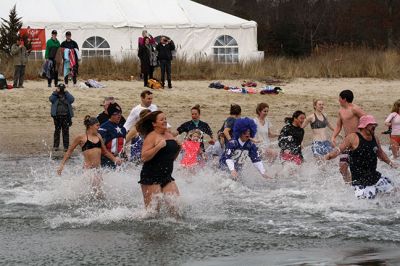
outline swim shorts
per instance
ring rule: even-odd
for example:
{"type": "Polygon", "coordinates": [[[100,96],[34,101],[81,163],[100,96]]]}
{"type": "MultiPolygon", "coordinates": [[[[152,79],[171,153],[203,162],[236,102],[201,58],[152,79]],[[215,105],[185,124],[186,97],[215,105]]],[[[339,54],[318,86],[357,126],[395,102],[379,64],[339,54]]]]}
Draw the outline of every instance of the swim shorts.
{"type": "Polygon", "coordinates": [[[280,157],[282,161],[286,161],[295,163],[297,165],[301,165],[303,161],[302,156],[300,155],[296,155],[288,153],[281,153],[280,157]]]}
{"type": "Polygon", "coordinates": [[[381,177],[375,185],[369,186],[358,186],[360,185],[353,186],[354,190],[355,196],[360,199],[373,199],[379,193],[387,193],[393,190],[394,188],[393,182],[388,178],[386,177],[381,177]]]}
{"type": "Polygon", "coordinates": [[[327,141],[313,141],[312,146],[312,151],[315,157],[316,156],[323,156],[329,153],[333,148],[330,141],[326,140],[327,141]]]}

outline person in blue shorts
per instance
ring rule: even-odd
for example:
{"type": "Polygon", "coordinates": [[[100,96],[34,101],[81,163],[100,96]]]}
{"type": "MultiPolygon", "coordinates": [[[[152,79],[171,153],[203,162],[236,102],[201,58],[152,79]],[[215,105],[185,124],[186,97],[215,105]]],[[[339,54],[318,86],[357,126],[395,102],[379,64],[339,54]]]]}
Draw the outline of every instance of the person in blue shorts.
{"type": "Polygon", "coordinates": [[[327,135],[327,128],[333,131],[334,129],[332,125],[328,121],[326,114],[323,113],[324,106],[324,102],[319,99],[314,99],[313,102],[314,113],[308,116],[302,124],[302,128],[305,128],[309,123],[312,130],[313,136],[312,149],[314,156],[319,159],[330,152],[333,148],[331,143],[327,135]]]}

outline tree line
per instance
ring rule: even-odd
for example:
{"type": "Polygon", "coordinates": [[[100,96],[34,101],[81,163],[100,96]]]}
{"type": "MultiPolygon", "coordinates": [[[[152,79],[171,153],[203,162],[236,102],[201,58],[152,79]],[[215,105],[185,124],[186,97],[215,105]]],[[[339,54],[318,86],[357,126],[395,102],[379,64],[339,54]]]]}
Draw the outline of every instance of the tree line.
{"type": "Polygon", "coordinates": [[[195,0],[197,2],[248,20],[255,20],[258,24],[258,41],[259,49],[269,54],[296,56],[308,55],[317,49],[328,48],[334,46],[362,46],[377,49],[398,48],[400,36],[400,0],[195,0]]]}

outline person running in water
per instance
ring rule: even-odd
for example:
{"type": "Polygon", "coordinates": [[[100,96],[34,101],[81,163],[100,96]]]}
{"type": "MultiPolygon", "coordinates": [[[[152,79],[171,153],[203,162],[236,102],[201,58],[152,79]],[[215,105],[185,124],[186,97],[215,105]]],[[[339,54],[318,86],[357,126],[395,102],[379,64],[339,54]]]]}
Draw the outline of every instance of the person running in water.
{"type": "MultiPolygon", "coordinates": [[[[199,129],[195,129],[188,132],[186,140],[182,143],[182,147],[183,155],[180,164],[184,167],[188,169],[193,170],[195,166],[199,165],[204,165],[205,159],[205,155],[202,148],[201,147],[201,143],[202,131],[199,129]]],[[[194,173],[194,171],[191,172],[194,173]]]]}
{"type": "Polygon", "coordinates": [[[121,164],[121,160],[106,149],[103,140],[98,131],[100,125],[98,121],[95,117],[91,117],[87,115],[84,120],[84,124],[86,128],[86,132],[83,134],[77,136],[73,141],[72,145],[68,149],[57,171],[60,176],[64,168],[66,162],[70,157],[73,152],[78,145],[80,145],[82,149],[82,153],[84,158],[84,169],[92,169],[91,175],[91,184],[95,198],[103,198],[103,193],[101,187],[102,178],[100,170],[101,158],[102,153],[115,163],[119,165],[121,164]]]}
{"type": "Polygon", "coordinates": [[[304,136],[304,130],[301,126],[305,119],[305,113],[297,109],[293,114],[291,118],[289,117],[285,119],[286,125],[282,129],[278,138],[278,146],[281,148],[280,157],[283,162],[287,161],[295,163],[296,165],[300,165],[303,161],[302,148],[302,143],[304,136]]]}
{"type": "MultiPolygon", "coordinates": [[[[342,129],[344,129],[345,137],[350,134],[358,131],[358,125],[360,117],[366,114],[360,107],[352,103],[354,98],[353,92],[350,90],[343,90],[339,95],[339,100],[340,108],[338,113],[338,117],[335,129],[332,136],[331,141],[334,148],[336,145],[336,139],[342,129]]],[[[340,158],[339,167],[345,183],[351,183],[351,175],[348,169],[348,154],[346,150],[342,150],[343,153],[340,158]]]]}
{"type": "Polygon", "coordinates": [[[360,132],[351,133],[347,135],[342,143],[331,152],[325,156],[326,161],[336,157],[344,151],[348,149],[349,158],[349,162],[352,179],[351,183],[355,191],[355,196],[359,198],[365,198],[372,199],[379,193],[391,192],[395,188],[390,178],[382,176],[382,174],[376,170],[377,168],[377,160],[378,158],[388,164],[389,166],[397,168],[397,167],[388,157],[382,149],[379,140],[375,135],[375,129],[377,125],[376,121],[372,115],[364,115],[359,120],[358,128],[360,132]]]}
{"type": "Polygon", "coordinates": [[[144,202],[146,209],[159,211],[160,195],[164,196],[163,198],[166,202],[172,214],[179,216],[175,201],[179,195],[179,191],[172,175],[175,160],[179,154],[180,146],[172,134],[167,127],[167,119],[165,114],[160,111],[154,111],[140,119],[135,126],[137,130],[144,138],[141,156],[143,163],[142,169],[140,175],[140,181],[144,202]]]}
{"type": "Polygon", "coordinates": [[[255,136],[257,131],[257,127],[253,119],[247,117],[236,119],[233,129],[233,135],[231,139],[227,142],[225,151],[220,158],[220,168],[224,170],[228,169],[233,179],[236,180],[238,179],[244,164],[247,158],[250,158],[253,164],[264,178],[270,178],[266,173],[264,166],[259,155],[258,148],[251,140],[255,136]]]}
{"type": "Polygon", "coordinates": [[[315,158],[320,159],[328,153],[333,149],[332,145],[327,135],[327,127],[333,131],[334,129],[327,119],[326,115],[323,114],[324,104],[322,100],[318,99],[314,99],[313,102],[314,113],[306,118],[301,127],[304,128],[309,124],[310,124],[313,134],[312,151],[315,158]]]}
{"type": "Polygon", "coordinates": [[[257,126],[257,132],[255,136],[254,141],[267,161],[274,161],[278,156],[278,151],[270,148],[270,138],[275,138],[279,136],[279,135],[271,131],[271,123],[267,117],[269,110],[269,104],[261,102],[257,105],[256,110],[257,117],[254,120],[257,126]]]}

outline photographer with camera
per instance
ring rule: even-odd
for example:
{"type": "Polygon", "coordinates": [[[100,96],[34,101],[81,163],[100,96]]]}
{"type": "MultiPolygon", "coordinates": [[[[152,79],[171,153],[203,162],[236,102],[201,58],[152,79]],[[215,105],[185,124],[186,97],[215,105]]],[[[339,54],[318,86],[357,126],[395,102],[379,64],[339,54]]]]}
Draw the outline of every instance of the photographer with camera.
{"type": "Polygon", "coordinates": [[[52,103],[51,108],[51,115],[54,121],[55,130],[54,133],[54,139],[53,150],[58,151],[60,143],[60,133],[62,129],[64,151],[67,151],[69,146],[69,128],[72,124],[73,111],[72,106],[73,101],[74,103],[74,98],[69,92],[65,90],[65,84],[59,84],[56,89],[49,98],[49,101],[52,103]]]}
{"type": "Polygon", "coordinates": [[[165,71],[167,75],[168,88],[172,88],[171,77],[171,62],[173,58],[172,55],[172,51],[175,50],[175,46],[173,41],[167,37],[166,36],[162,36],[160,40],[160,42],[156,47],[156,49],[158,53],[158,59],[160,63],[161,73],[161,82],[164,89],[165,83],[165,71]]]}

